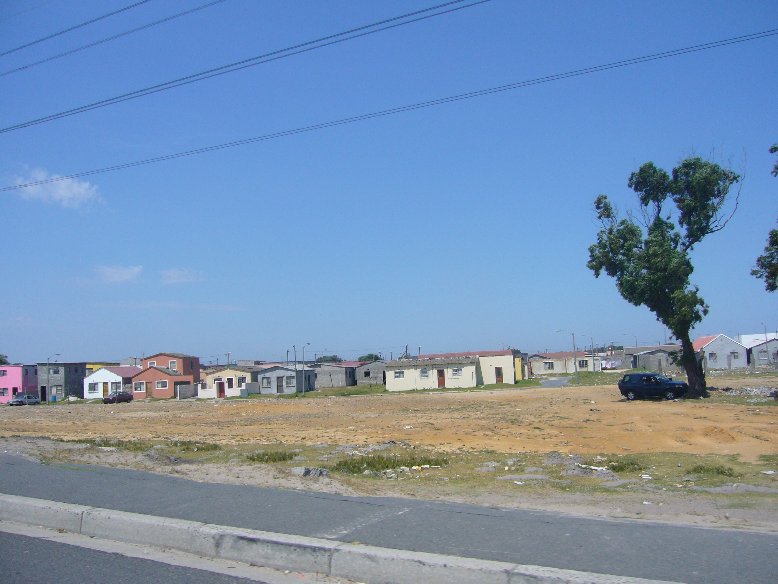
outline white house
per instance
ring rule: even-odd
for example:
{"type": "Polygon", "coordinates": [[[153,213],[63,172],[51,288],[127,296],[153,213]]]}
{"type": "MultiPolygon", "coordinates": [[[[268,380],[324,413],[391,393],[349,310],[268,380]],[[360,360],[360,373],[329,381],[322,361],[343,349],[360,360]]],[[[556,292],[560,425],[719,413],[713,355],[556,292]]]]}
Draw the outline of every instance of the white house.
{"type": "Polygon", "coordinates": [[[778,366],[778,339],[774,338],[754,345],[748,349],[749,357],[749,363],[755,367],[778,366]]]}
{"type": "Polygon", "coordinates": [[[252,380],[252,374],[257,369],[253,367],[229,366],[225,366],[221,368],[208,370],[205,374],[197,392],[197,397],[204,398],[248,397],[247,386],[252,380]]]}
{"type": "Polygon", "coordinates": [[[455,353],[423,354],[419,355],[418,360],[462,358],[477,358],[476,379],[474,386],[503,383],[515,383],[517,379],[516,374],[516,364],[518,359],[519,367],[521,366],[521,358],[518,351],[508,349],[504,350],[490,350],[459,352],[455,353]]]}
{"type": "Polygon", "coordinates": [[[125,389],[132,393],[132,377],[143,370],[141,367],[131,366],[109,366],[98,369],[83,379],[84,399],[101,399],[113,391],[119,391],[125,389]]]}
{"type": "Polygon", "coordinates": [[[386,390],[391,391],[402,391],[424,389],[447,388],[468,388],[477,386],[477,379],[478,357],[443,357],[435,359],[407,359],[390,361],[386,362],[386,390]]]}
{"type": "Polygon", "coordinates": [[[745,346],[723,334],[712,335],[700,337],[693,342],[694,349],[702,363],[705,370],[721,370],[747,368],[747,350],[745,346]]]}
{"type": "Polygon", "coordinates": [[[532,375],[536,376],[551,375],[549,376],[571,374],[577,371],[602,371],[602,357],[581,351],[564,351],[562,352],[556,352],[530,355],[529,360],[532,375]]]}

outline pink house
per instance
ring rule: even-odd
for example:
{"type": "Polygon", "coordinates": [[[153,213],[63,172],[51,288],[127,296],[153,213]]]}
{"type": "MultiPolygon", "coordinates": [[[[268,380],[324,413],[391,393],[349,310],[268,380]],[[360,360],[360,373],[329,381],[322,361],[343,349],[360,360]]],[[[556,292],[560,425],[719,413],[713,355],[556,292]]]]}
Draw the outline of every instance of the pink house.
{"type": "Polygon", "coordinates": [[[23,365],[2,365],[0,368],[0,403],[6,403],[18,394],[23,393],[23,365]]]}

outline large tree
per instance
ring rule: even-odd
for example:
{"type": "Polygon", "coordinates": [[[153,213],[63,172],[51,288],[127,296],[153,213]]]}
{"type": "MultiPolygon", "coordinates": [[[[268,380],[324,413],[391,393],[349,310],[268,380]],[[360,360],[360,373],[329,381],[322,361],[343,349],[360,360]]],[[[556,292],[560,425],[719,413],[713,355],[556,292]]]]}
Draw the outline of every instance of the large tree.
{"type": "Polygon", "coordinates": [[[687,375],[690,389],[688,397],[707,396],[704,372],[696,357],[690,336],[691,329],[707,314],[708,308],[696,287],[689,282],[693,267],[690,257],[691,250],[707,235],[723,229],[732,215],[725,212],[725,205],[730,188],[741,179],[736,173],[694,156],[683,161],[669,174],[649,161],[629,176],[628,186],[638,194],[640,205],[640,222],[631,215],[621,219],[605,194],[595,199],[595,207],[601,226],[596,243],[590,246],[588,266],[598,278],[603,271],[615,279],[618,291],[628,301],[637,306],[646,305],[682,344],[680,361],[687,375]]]}
{"type": "Polygon", "coordinates": [[[3,354],[0,354],[0,365],[8,365],[9,363],[7,356],[3,354]]]}
{"type": "MultiPolygon", "coordinates": [[[[764,280],[767,292],[775,292],[778,288],[778,229],[773,229],[768,234],[768,240],[764,250],[764,254],[758,257],[756,261],[756,267],[750,272],[753,276],[764,280]]],[[[778,160],[774,166],[772,172],[773,176],[778,177],[778,160]]],[[[770,149],[770,153],[774,153],[778,152],[778,144],[774,144],[770,149]]]]}

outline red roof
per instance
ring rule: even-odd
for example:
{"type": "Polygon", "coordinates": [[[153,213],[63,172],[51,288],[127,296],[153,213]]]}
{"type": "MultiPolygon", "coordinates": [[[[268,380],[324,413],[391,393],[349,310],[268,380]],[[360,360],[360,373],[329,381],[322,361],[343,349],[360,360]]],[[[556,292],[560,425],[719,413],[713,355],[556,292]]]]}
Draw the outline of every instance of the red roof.
{"type": "Polygon", "coordinates": [[[110,367],[105,367],[105,369],[123,378],[127,378],[132,377],[139,372],[142,371],[142,367],[132,366],[108,366],[110,367]]]}
{"type": "Polygon", "coordinates": [[[507,350],[496,350],[474,351],[433,354],[423,354],[418,356],[418,359],[444,359],[458,357],[482,357],[505,356],[512,356],[513,351],[509,349],[507,350]]]}
{"type": "Polygon", "coordinates": [[[693,347],[696,352],[701,350],[710,343],[717,338],[721,334],[715,335],[704,336],[700,337],[693,342],[693,347]]]}

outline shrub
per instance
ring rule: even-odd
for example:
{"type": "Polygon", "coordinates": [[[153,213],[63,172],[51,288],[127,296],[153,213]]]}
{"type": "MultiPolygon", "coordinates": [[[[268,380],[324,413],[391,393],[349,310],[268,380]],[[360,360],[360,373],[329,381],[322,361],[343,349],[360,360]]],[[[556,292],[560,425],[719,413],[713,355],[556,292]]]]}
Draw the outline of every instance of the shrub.
{"type": "Polygon", "coordinates": [[[620,473],[621,472],[639,472],[645,469],[645,465],[636,459],[631,457],[625,457],[608,463],[607,467],[614,472],[620,473]]]}
{"type": "Polygon", "coordinates": [[[172,441],[170,445],[178,448],[184,452],[206,452],[219,450],[221,448],[218,444],[192,441],[172,441]]]}
{"type": "Polygon", "coordinates": [[[692,474],[706,475],[730,477],[736,477],[740,475],[732,468],[721,464],[699,464],[689,469],[692,474]]]}

